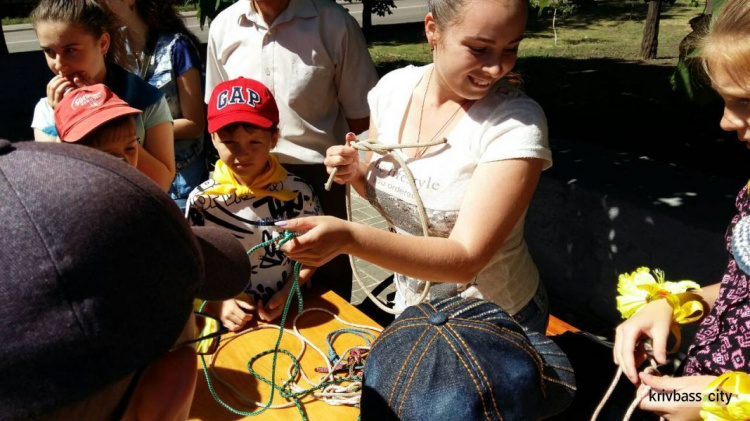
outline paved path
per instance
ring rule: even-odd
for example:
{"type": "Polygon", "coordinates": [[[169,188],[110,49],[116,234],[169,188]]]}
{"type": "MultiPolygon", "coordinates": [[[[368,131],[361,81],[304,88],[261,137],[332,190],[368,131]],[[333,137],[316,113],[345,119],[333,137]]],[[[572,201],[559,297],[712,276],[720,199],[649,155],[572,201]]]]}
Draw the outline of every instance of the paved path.
{"type": "MultiPolygon", "coordinates": [[[[354,221],[366,224],[380,229],[387,230],[387,225],[385,221],[375,209],[365,200],[353,192],[351,200],[352,206],[352,217],[354,221]]],[[[362,281],[370,291],[393,273],[376,266],[357,259],[357,266],[360,270],[362,281]]],[[[366,299],[366,295],[357,282],[353,279],[354,284],[351,303],[358,304],[366,299]]],[[[385,295],[393,291],[394,287],[391,285],[380,294],[378,298],[385,299],[385,295]]]]}

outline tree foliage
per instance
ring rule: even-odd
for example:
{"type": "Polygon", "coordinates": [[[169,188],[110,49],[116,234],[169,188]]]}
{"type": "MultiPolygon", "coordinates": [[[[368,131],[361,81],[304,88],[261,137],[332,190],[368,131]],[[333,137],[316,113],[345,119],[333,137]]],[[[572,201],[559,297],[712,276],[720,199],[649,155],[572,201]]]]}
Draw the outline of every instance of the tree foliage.
{"type": "Polygon", "coordinates": [[[530,4],[531,8],[537,10],[539,14],[549,11],[555,13],[568,14],[573,12],[577,9],[592,4],[594,0],[530,0],[530,4]]]}

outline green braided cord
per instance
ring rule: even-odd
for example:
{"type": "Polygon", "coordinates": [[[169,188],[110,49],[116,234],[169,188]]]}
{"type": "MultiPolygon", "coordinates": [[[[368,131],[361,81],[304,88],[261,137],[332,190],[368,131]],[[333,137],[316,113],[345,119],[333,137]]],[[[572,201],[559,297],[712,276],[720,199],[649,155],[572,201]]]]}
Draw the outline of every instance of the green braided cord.
{"type": "MultiPolygon", "coordinates": [[[[291,399],[297,408],[303,421],[309,421],[299,399],[315,390],[323,388],[333,384],[337,384],[349,381],[362,381],[362,377],[353,375],[353,368],[350,368],[350,376],[336,378],[332,380],[323,382],[316,386],[297,392],[292,392],[289,385],[301,370],[299,362],[293,354],[286,350],[280,348],[280,342],[283,335],[285,322],[291,301],[296,293],[298,304],[298,314],[303,312],[303,304],[301,292],[299,285],[299,274],[301,267],[300,262],[295,262],[294,269],[294,280],[291,288],[291,292],[287,298],[280,322],[279,334],[273,349],[264,351],[250,358],[248,362],[248,370],[253,376],[271,386],[271,394],[267,403],[258,410],[251,412],[238,410],[223,401],[216,392],[211,381],[204,355],[200,356],[208,388],[213,398],[223,407],[234,414],[244,416],[253,416],[261,414],[272,405],[275,390],[279,390],[279,395],[287,399],[291,399]],[[285,382],[280,386],[275,382],[277,357],[280,352],[288,356],[292,361],[294,368],[289,380],[285,382]],[[254,370],[252,366],[255,361],[273,352],[271,379],[267,379],[254,370]]],[[[282,236],[278,236],[255,246],[246,253],[250,255],[256,250],[278,241],[278,248],[299,234],[289,231],[285,231],[282,236]]],[[[207,301],[203,301],[200,311],[205,308],[207,301]]]]}

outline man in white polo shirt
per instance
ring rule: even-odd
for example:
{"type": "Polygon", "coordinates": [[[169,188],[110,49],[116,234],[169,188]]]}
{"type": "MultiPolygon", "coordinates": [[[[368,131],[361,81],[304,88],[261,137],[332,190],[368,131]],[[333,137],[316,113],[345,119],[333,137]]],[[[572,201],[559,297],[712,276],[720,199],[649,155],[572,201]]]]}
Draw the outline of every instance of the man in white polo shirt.
{"type": "MultiPolygon", "coordinates": [[[[345,134],[349,131],[360,133],[369,127],[368,91],[377,83],[377,75],[360,28],[353,17],[342,7],[331,0],[240,0],[215,17],[211,24],[207,49],[206,102],[218,83],[241,76],[258,80],[267,86],[277,100],[280,116],[280,134],[278,144],[274,151],[285,168],[302,178],[316,190],[325,214],[345,218],[345,187],[335,184],[329,193],[322,188],[328,176],[322,163],[328,147],[344,143],[345,134]]],[[[342,255],[320,268],[312,280],[319,279],[348,301],[351,294],[351,271],[347,257],[342,255]]]]}

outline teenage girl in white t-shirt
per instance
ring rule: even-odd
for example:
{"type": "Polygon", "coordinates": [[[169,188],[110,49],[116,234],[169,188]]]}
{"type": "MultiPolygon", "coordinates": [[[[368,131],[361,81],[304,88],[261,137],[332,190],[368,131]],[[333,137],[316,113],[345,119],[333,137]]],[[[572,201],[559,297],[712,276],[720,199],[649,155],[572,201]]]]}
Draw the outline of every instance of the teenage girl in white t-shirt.
{"type": "Polygon", "coordinates": [[[484,298],[500,305],[526,327],[544,332],[548,314],[546,294],[522,236],[524,216],[543,169],[551,165],[545,117],[540,107],[505,78],[515,64],[527,17],[527,0],[429,0],[430,12],[425,19],[426,36],[433,51],[434,64],[422,67],[409,66],[386,75],[368,96],[371,110],[370,137],[386,145],[410,143],[424,144],[445,137],[448,143],[393,152],[402,156],[413,174],[429,220],[430,237],[423,237],[416,203],[404,173],[391,154],[368,156],[368,162],[360,163],[357,150],[347,145],[356,138],[348,134],[346,146],[330,147],[325,162],[330,172],[337,167],[336,183],[349,183],[381,212],[390,225],[390,232],[330,217],[301,218],[281,223],[291,230],[308,232],[282,247],[290,258],[316,267],[345,252],[395,272],[397,310],[416,302],[427,280],[433,283],[428,299],[459,295],[484,298]]]}

